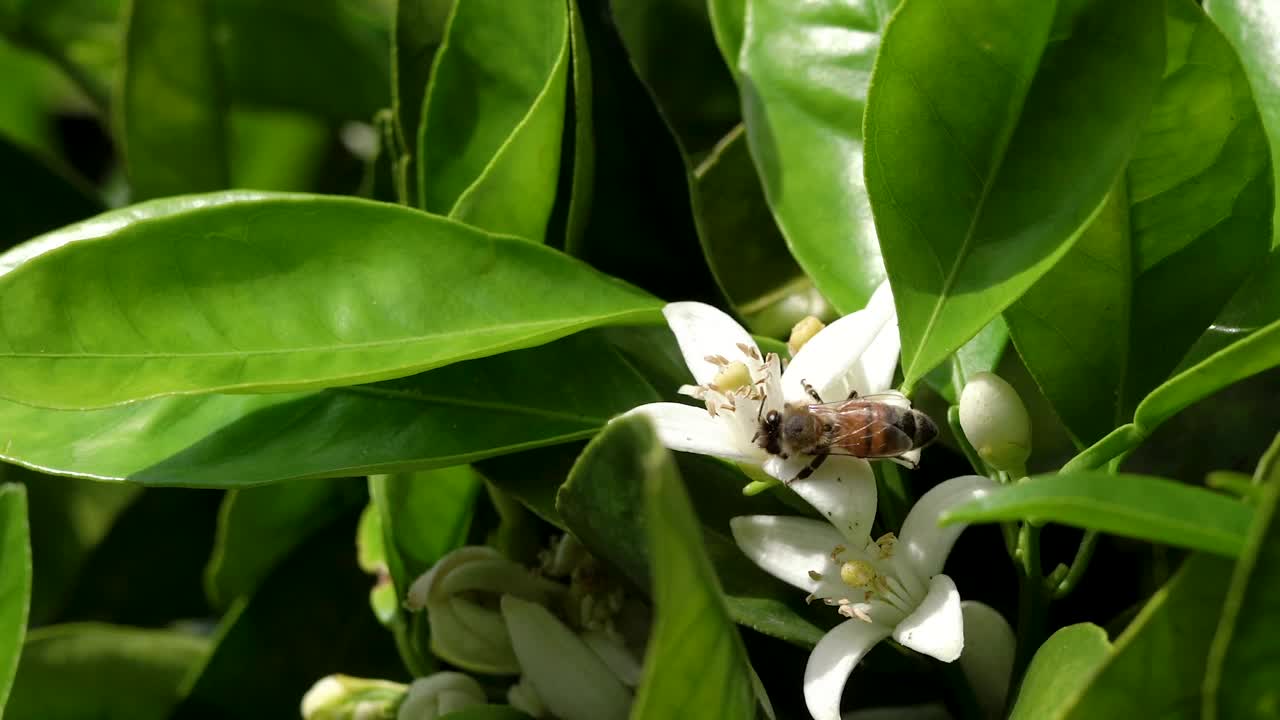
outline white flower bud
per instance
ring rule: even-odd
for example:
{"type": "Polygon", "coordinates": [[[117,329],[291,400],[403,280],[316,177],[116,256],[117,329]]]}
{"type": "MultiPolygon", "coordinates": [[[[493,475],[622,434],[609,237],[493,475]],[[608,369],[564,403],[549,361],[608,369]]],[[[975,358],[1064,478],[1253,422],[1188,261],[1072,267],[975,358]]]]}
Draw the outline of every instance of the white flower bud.
{"type": "Polygon", "coordinates": [[[486,699],[483,687],[472,677],[459,672],[438,672],[431,675],[414,680],[396,716],[396,720],[433,720],[464,708],[485,703],[486,699]]]}
{"type": "Polygon", "coordinates": [[[390,718],[394,706],[406,692],[406,685],[389,681],[359,678],[343,675],[329,675],[316,682],[304,696],[301,703],[301,715],[306,720],[365,720],[369,718],[390,718]]]}
{"type": "Polygon", "coordinates": [[[790,353],[793,358],[807,342],[825,328],[825,324],[816,317],[810,315],[797,322],[792,329],[787,344],[790,353]]]}
{"type": "Polygon", "coordinates": [[[538,603],[548,603],[561,598],[566,591],[562,585],[535,575],[524,567],[507,559],[492,548],[469,546],[456,549],[443,557],[431,569],[412,583],[405,605],[411,612],[426,608],[431,631],[430,642],[434,655],[471,672],[493,674],[514,674],[520,670],[504,619],[497,609],[498,598],[509,594],[538,603]]]}
{"type": "Polygon", "coordinates": [[[1025,464],[1031,450],[1031,430],[1029,416],[1016,391],[1006,382],[994,374],[983,372],[970,377],[962,393],[959,406],[960,423],[966,437],[982,459],[995,469],[1017,474],[1025,473],[1025,464]]]}

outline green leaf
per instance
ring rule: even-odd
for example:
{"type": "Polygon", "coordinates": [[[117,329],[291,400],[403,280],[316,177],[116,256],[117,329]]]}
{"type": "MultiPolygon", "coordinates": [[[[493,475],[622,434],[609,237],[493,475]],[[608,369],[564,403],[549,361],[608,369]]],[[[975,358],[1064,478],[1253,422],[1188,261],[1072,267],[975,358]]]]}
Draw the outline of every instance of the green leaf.
{"type": "Polygon", "coordinates": [[[475,473],[468,465],[428,471],[369,476],[369,494],[381,520],[386,562],[399,597],[403,598],[414,580],[437,562],[443,555],[464,543],[471,524],[472,513],[481,485],[475,473]]]}
{"type": "MultiPolygon", "coordinates": [[[[443,41],[449,18],[454,10],[455,0],[396,0],[392,32],[391,63],[391,88],[396,142],[403,156],[395,161],[403,166],[407,166],[409,159],[415,157],[423,106],[431,70],[437,53],[443,41]]],[[[409,181],[407,167],[396,170],[403,173],[403,181],[409,181]]],[[[417,197],[416,190],[409,196],[417,197]]]]}
{"type": "Polygon", "coordinates": [[[1053,720],[1093,720],[1097,718],[1151,717],[1172,720],[1184,718],[1188,720],[1200,717],[1200,683],[1214,627],[1211,619],[1218,613],[1231,571],[1231,563],[1211,556],[1192,555],[1168,584],[1156,592],[1116,641],[1112,653],[1085,682],[1081,682],[1082,690],[1049,714],[1035,716],[1053,720]]]}
{"type": "Polygon", "coordinates": [[[160,0],[130,0],[127,4],[123,78],[115,104],[119,117],[119,140],[125,152],[133,199],[141,200],[170,195],[218,190],[230,186],[230,173],[227,148],[227,116],[213,39],[213,0],[194,0],[181,4],[160,0]]]}
{"type": "MultiPolygon", "coordinates": [[[[595,126],[593,107],[593,76],[591,54],[578,0],[568,0],[570,23],[571,84],[570,91],[573,111],[571,145],[572,160],[568,175],[570,185],[565,209],[563,243],[549,233],[549,242],[558,247],[570,248],[580,246],[591,212],[596,165],[595,126]]],[[[552,229],[557,226],[558,219],[553,210],[552,229]]],[[[565,165],[562,157],[562,177],[565,165]]]]}
{"type": "MultiPolygon", "coordinates": [[[[598,556],[612,563],[639,587],[649,588],[651,560],[646,534],[647,517],[635,512],[643,503],[645,468],[641,459],[657,445],[641,417],[617,419],[589,444],[574,465],[557,496],[556,508],[566,527],[598,556]]],[[[736,471],[727,472],[716,460],[700,459],[687,467],[687,475],[696,480],[690,487],[704,523],[704,541],[728,595],[727,601],[734,621],[798,645],[812,646],[823,632],[796,611],[801,596],[790,587],[772,578],[750,562],[730,539],[728,519],[737,514],[785,512],[778,504],[766,504],[767,497],[745,498],[740,492],[747,479],[736,471]]]]}
{"type": "Polygon", "coordinates": [[[744,31],[748,0],[708,0],[708,13],[717,45],[726,64],[736,80],[738,80],[738,60],[744,38],[744,31]]]}
{"type": "Polygon", "coordinates": [[[1105,630],[1091,623],[1081,623],[1062,628],[1049,637],[1037,651],[1021,682],[1016,702],[1010,713],[1010,720],[1036,720],[1049,717],[1071,698],[1079,694],[1087,685],[1089,679],[1113,652],[1105,630]]]}
{"type": "Polygon", "coordinates": [[[322,120],[293,111],[233,108],[230,116],[228,148],[230,156],[231,187],[268,191],[306,191],[314,188],[331,138],[329,128],[322,120]]]}
{"type": "Polygon", "coordinates": [[[1172,378],[1154,390],[1139,405],[1134,416],[1135,423],[1148,434],[1168,418],[1197,401],[1245,378],[1280,365],[1280,320],[1276,320],[1266,327],[1231,345],[1172,378]]]}
{"type": "MultiPolygon", "coordinates": [[[[1280,57],[1273,40],[1280,34],[1280,8],[1268,0],[1210,0],[1204,4],[1208,14],[1219,27],[1238,55],[1257,101],[1262,123],[1266,130],[1273,160],[1274,186],[1280,190],[1280,163],[1273,158],[1280,158],[1280,57]]],[[[1276,205],[1276,226],[1280,228],[1280,201],[1276,205]]],[[[1274,240],[1280,248],[1280,235],[1274,240]]]]}
{"type": "Polygon", "coordinates": [[[4,173],[0,175],[0,216],[7,218],[0,228],[0,248],[6,249],[15,244],[68,223],[80,221],[101,211],[103,206],[86,182],[60,167],[50,159],[41,157],[0,134],[0,167],[4,167],[4,173]]]}
{"type": "Polygon", "coordinates": [[[644,672],[630,717],[634,720],[663,719],[687,714],[748,719],[755,716],[752,674],[741,639],[732,623],[716,577],[716,569],[701,542],[702,531],[670,452],[658,444],[651,425],[639,418],[620,421],[618,433],[631,434],[631,441],[642,476],[648,543],[652,562],[655,620],[647,646],[644,672]]]}
{"type": "Polygon", "coordinates": [[[5,713],[6,720],[79,720],[90,717],[100,720],[164,720],[180,698],[184,679],[201,661],[209,649],[208,639],[175,631],[145,629],[94,623],[75,623],[47,627],[32,631],[27,638],[13,692],[5,713]]]}
{"type": "Polygon", "coordinates": [[[390,15],[376,3],[363,0],[274,0],[265,4],[259,0],[212,0],[216,12],[212,32],[218,43],[218,56],[228,95],[238,103],[260,107],[290,108],[333,120],[369,121],[377,111],[388,106],[390,99],[389,75],[390,15]]]}
{"type": "Polygon", "coordinates": [[[1278,669],[1274,642],[1280,620],[1276,613],[1274,600],[1280,588],[1280,523],[1276,519],[1276,509],[1280,501],[1280,440],[1279,436],[1256,469],[1255,482],[1261,486],[1261,495],[1245,547],[1231,579],[1215,638],[1211,647],[1203,687],[1203,717],[1209,720],[1219,718],[1280,718],[1280,690],[1276,684],[1278,669]]]}
{"type": "Polygon", "coordinates": [[[590,47],[590,72],[575,89],[575,103],[591,102],[593,173],[580,175],[578,181],[590,180],[590,187],[573,188],[586,219],[576,219],[572,227],[582,230],[566,237],[566,252],[609,274],[631,282],[663,298],[717,302],[713,279],[700,251],[687,184],[669,181],[686,170],[679,148],[630,62],[611,19],[610,0],[578,0],[583,47],[590,47]],[[632,182],[618,182],[618,178],[630,178],[632,182]],[[637,182],[645,191],[636,192],[637,182]]]}
{"type": "Polygon", "coordinates": [[[1241,285],[1266,258],[1271,242],[1272,190],[1263,130],[1244,74],[1229,44],[1192,0],[1166,2],[1167,61],[1163,79],[1128,166],[1110,194],[1106,204],[1075,246],[1006,313],[1020,355],[1068,428],[1082,444],[1092,443],[1129,418],[1138,402],[1170,373],[1241,285]]]}
{"type": "Polygon", "coordinates": [[[237,598],[249,595],[283,558],[312,534],[328,525],[363,499],[362,483],[351,478],[289,482],[228,492],[222,503],[213,553],[205,570],[205,586],[211,605],[224,608],[237,598]]]}
{"type": "Polygon", "coordinates": [[[865,119],[867,187],[899,314],[905,384],[908,389],[1021,295],[1061,258],[1102,205],[1108,190],[1128,160],[1161,77],[1165,57],[1161,2],[1146,0],[1116,6],[1099,0],[1076,4],[1055,17],[1054,4],[1009,1],[954,4],[905,2],[886,30],[872,80],[865,119]]]}
{"type": "Polygon", "coordinates": [[[951,357],[949,362],[934,369],[925,379],[950,405],[956,405],[968,379],[978,372],[994,372],[1002,359],[1010,341],[1009,329],[1002,316],[996,316],[976,335],[967,342],[951,357]]]}
{"type": "Polygon", "coordinates": [[[656,320],[657,301],[550,249],[480,231],[410,209],[346,198],[232,192],[148,202],[46,235],[0,256],[0,314],[6,318],[7,338],[0,347],[0,397],[55,408],[93,408],[164,395],[227,391],[274,391],[344,385],[403,376],[462,360],[541,344],[595,325],[656,320]],[[458,287],[466,287],[466,303],[459,302],[458,287]]]}
{"type": "Polygon", "coordinates": [[[695,164],[740,122],[738,93],[731,75],[721,61],[713,34],[706,0],[613,0],[610,4],[613,19],[632,66],[649,91],[685,155],[695,164]]]}
{"type": "Polygon", "coordinates": [[[843,314],[862,308],[885,275],[863,175],[863,115],[871,72],[881,33],[896,3],[892,0],[821,0],[800,5],[790,0],[745,0],[745,30],[738,40],[737,7],[726,1],[712,5],[722,49],[736,42],[742,43],[736,58],[748,139],[773,214],[793,254],[820,291],[843,314]]]}
{"type": "Polygon", "coordinates": [[[586,443],[581,441],[507,454],[480,461],[473,467],[490,483],[502,492],[514,498],[536,515],[548,523],[562,530],[567,529],[556,508],[556,494],[586,443]]]}
{"type": "Polygon", "coordinates": [[[456,5],[434,66],[423,109],[417,149],[420,206],[427,211],[452,217],[480,228],[541,242],[545,236],[557,186],[569,67],[569,17],[564,0],[513,4],[504,0],[471,0],[456,5]]]}
{"type": "Polygon", "coordinates": [[[788,251],[785,241],[770,212],[749,153],[743,128],[740,124],[722,140],[693,172],[692,189],[700,240],[705,257],[721,289],[734,307],[752,329],[764,335],[785,337],[797,321],[808,315],[831,317],[832,310],[788,251]]]}
{"type": "Polygon", "coordinates": [[[99,106],[107,106],[110,89],[117,78],[116,72],[120,61],[121,48],[119,24],[122,16],[122,0],[62,0],[54,3],[44,0],[7,0],[0,4],[0,30],[15,42],[43,53],[72,77],[99,106]]]}
{"type": "Polygon", "coordinates": [[[270,574],[251,597],[236,604],[223,618],[207,661],[188,676],[188,691],[173,717],[253,717],[274,718],[297,717],[300,698],[318,678],[337,673],[404,681],[404,672],[390,637],[368,610],[369,580],[357,566],[353,542],[357,513],[352,512],[302,543],[270,574]]]}
{"type": "Polygon", "coordinates": [[[0,488],[0,714],[4,711],[16,673],[24,636],[27,628],[32,588],[32,556],[25,487],[14,484],[2,484],[0,488]]]}
{"type": "Polygon", "coordinates": [[[0,400],[0,426],[10,428],[0,458],[46,472],[161,485],[243,487],[293,479],[342,476],[450,466],[500,454],[588,437],[615,415],[658,398],[643,379],[616,352],[589,334],[566,338],[544,346],[461,363],[403,379],[302,394],[220,395],[163,398],[93,411],[53,411],[0,400]]]}
{"type": "Polygon", "coordinates": [[[1240,555],[1253,513],[1248,507],[1228,495],[1160,478],[1139,475],[1098,472],[1075,473],[1033,476],[1015,485],[999,489],[946,513],[944,522],[989,522],[1020,519],[1057,523],[1232,557],[1240,555]]]}
{"type": "Polygon", "coordinates": [[[142,491],[141,487],[46,475],[13,466],[2,466],[0,470],[0,478],[21,483],[26,487],[32,545],[41,549],[34,561],[29,623],[37,627],[55,622],[71,597],[80,574],[92,560],[93,555],[121,515],[142,491]]]}

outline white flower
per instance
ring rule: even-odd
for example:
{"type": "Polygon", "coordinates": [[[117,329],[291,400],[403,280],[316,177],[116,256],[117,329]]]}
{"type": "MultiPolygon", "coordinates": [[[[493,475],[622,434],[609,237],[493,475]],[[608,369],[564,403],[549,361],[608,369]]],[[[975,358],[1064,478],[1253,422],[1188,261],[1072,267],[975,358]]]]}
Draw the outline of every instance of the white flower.
{"type": "Polygon", "coordinates": [[[1031,451],[1031,425],[1027,411],[1018,394],[1006,381],[991,373],[981,372],[969,378],[962,392],[959,404],[959,419],[966,438],[984,461],[994,468],[1018,475],[1024,474],[1026,461],[1031,451]]]}
{"type": "Polygon", "coordinates": [[[400,683],[335,674],[320,679],[305,694],[301,702],[301,716],[306,720],[356,720],[367,717],[387,717],[406,692],[407,687],[400,683]]]}
{"type": "MultiPolygon", "coordinates": [[[[813,403],[803,384],[810,384],[825,402],[844,400],[855,390],[859,395],[883,394],[890,388],[900,349],[897,320],[887,281],[877,290],[865,308],[833,322],[807,341],[782,373],[780,358],[773,354],[764,357],[750,334],[725,313],[697,302],[668,303],[663,312],[697,385],[681,387],[680,392],[703,401],[705,408],[679,403],[653,403],[630,410],[651,418],[664,445],[675,450],[711,455],[763,469],[770,477],[787,482],[795,478],[814,458],[802,454],[784,458],[767,452],[755,443],[761,417],[790,403],[813,403]]],[[[876,509],[875,481],[866,460],[832,454],[808,479],[790,486],[804,498],[847,523],[849,532],[866,533],[876,509]]],[[[918,450],[903,458],[908,464],[918,461],[918,450]]]]}
{"type": "Polygon", "coordinates": [[[841,695],[848,676],[864,655],[878,642],[891,636],[902,645],[949,663],[960,657],[965,643],[962,605],[954,582],[940,571],[964,524],[939,527],[938,520],[944,511],[986,494],[995,484],[983,476],[964,476],[945,481],[922,496],[909,513],[897,538],[890,533],[876,540],[849,531],[849,523],[822,505],[816,505],[833,523],[792,516],[750,516],[733,518],[731,525],[736,543],[756,564],[777,577],[809,593],[809,600],[823,600],[849,619],[828,632],[815,647],[805,668],[804,691],[808,707],[815,720],[838,720],[841,695]]]}
{"type": "Polygon", "coordinates": [[[446,671],[415,679],[411,685],[396,715],[397,720],[434,720],[467,707],[485,704],[486,698],[483,687],[473,678],[462,673],[446,671]]]}

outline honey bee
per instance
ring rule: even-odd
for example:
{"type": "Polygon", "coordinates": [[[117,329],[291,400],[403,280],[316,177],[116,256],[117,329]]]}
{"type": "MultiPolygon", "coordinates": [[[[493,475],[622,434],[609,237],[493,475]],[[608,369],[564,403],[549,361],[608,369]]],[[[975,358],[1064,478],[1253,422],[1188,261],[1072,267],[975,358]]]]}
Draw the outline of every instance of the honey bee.
{"type": "Polygon", "coordinates": [[[802,380],[803,387],[816,403],[791,403],[781,410],[771,410],[759,418],[759,428],[754,437],[757,446],[784,459],[794,455],[812,455],[814,460],[791,481],[806,479],[832,454],[872,459],[894,459],[914,468],[914,463],[901,457],[905,454],[926,446],[935,440],[938,433],[936,424],[923,412],[897,404],[876,400],[876,396],[859,397],[855,391],[844,401],[823,402],[812,386],[802,380]]]}

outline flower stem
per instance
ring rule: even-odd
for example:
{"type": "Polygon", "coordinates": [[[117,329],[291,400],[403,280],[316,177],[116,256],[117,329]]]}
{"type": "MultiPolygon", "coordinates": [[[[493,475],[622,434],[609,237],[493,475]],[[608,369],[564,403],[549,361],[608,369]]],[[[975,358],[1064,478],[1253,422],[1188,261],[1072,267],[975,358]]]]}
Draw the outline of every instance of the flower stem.
{"type": "Polygon", "coordinates": [[[960,410],[958,405],[953,405],[948,408],[947,417],[948,424],[958,446],[976,473],[989,476],[991,474],[989,468],[969,442],[960,423],[960,410]]]}
{"type": "Polygon", "coordinates": [[[1098,469],[1110,462],[1114,462],[1135,448],[1147,438],[1145,434],[1136,424],[1130,423],[1117,428],[1070,460],[1059,471],[1065,473],[1098,469]]]}
{"type": "Polygon", "coordinates": [[[1015,687],[1042,641],[1048,604],[1050,598],[1043,578],[1040,555],[1040,528],[1023,522],[1019,534],[1017,548],[1017,558],[1021,575],[1019,597],[1019,611],[1015,657],[1010,687],[1015,687]]]}
{"type": "Polygon", "coordinates": [[[1098,535],[1096,531],[1089,530],[1084,533],[1071,564],[1065,576],[1054,586],[1049,588],[1054,600],[1064,597],[1073,591],[1087,569],[1097,544],[1098,535]]]}

